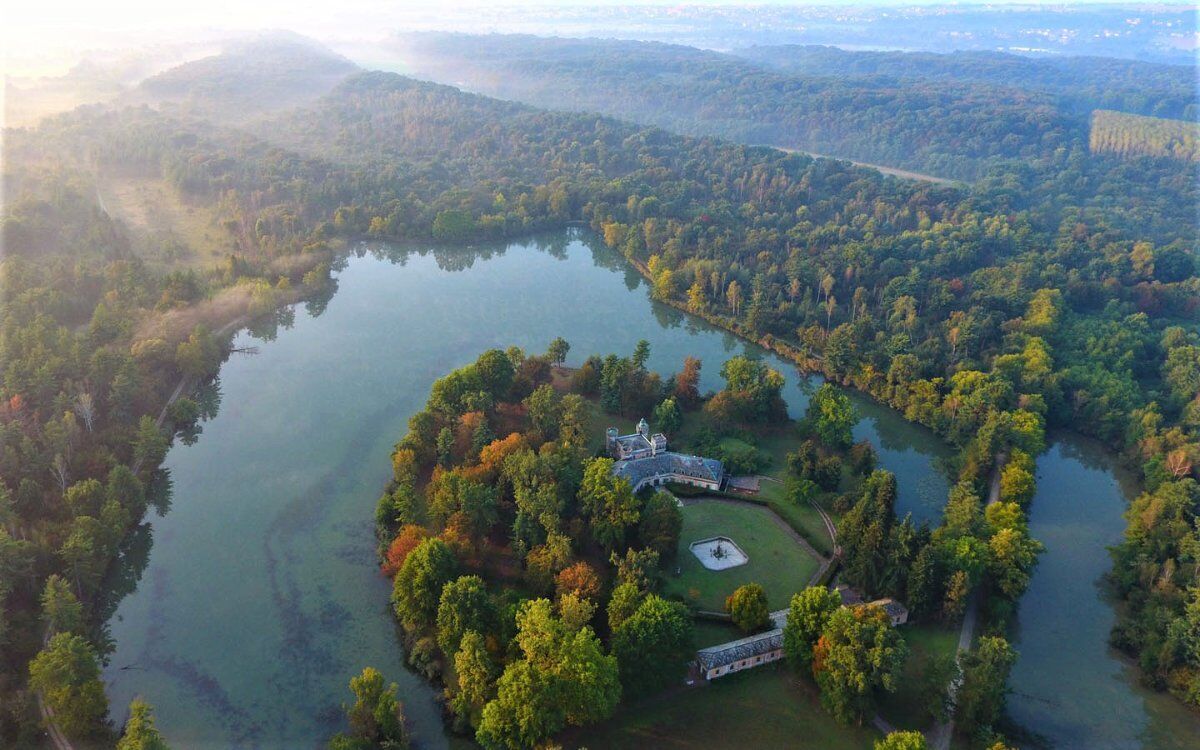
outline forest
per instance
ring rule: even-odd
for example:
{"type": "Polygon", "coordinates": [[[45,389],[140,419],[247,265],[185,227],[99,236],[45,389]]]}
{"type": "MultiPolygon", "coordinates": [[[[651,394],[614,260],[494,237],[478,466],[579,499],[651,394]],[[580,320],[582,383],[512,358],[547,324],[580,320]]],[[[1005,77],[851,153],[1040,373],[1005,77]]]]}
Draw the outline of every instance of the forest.
{"type": "Polygon", "coordinates": [[[783,72],[813,75],[839,76],[844,75],[879,76],[892,81],[910,79],[984,83],[1048,93],[1068,104],[1070,108],[1085,114],[1098,108],[1163,118],[1197,120],[1192,71],[1187,66],[1155,64],[1132,60],[1086,56],[1054,57],[1031,57],[1001,52],[959,51],[948,54],[860,50],[850,51],[828,46],[776,45],[735,49],[732,54],[783,72]]]}
{"type": "MultiPolygon", "coordinates": [[[[175,384],[210,379],[227,353],[226,326],[272,316],[285,303],[331,294],[330,266],[341,246],[363,238],[456,242],[512,237],[541,228],[585,222],[652,282],[653,296],[776,350],[837,382],[858,388],[943,435],[959,449],[957,488],[946,511],[947,557],[928,563],[963,593],[989,591],[987,621],[998,631],[1011,615],[1024,580],[992,577],[979,562],[979,546],[1020,538],[1022,506],[1032,495],[1031,461],[1044,449],[1046,428],[1067,427],[1105,440],[1139,469],[1147,490],[1130,511],[1127,538],[1115,553],[1114,580],[1129,606],[1114,641],[1139,659],[1147,682],[1195,704],[1200,693],[1200,593],[1195,586],[1200,428],[1200,341],[1194,328],[1200,291],[1195,257],[1194,174],[1168,159],[1107,160],[1089,155],[1084,129],[1068,119],[1032,117],[1037,134],[1005,157],[1029,147],[1032,164],[998,165],[969,188],[892,179],[850,164],[704,137],[688,137],[591,114],[549,112],[386,73],[356,73],[311,105],[250,124],[251,132],[149,107],[86,108],[47,121],[35,130],[6,131],[0,327],[0,551],[3,738],[26,742],[36,730],[34,691],[44,694],[73,737],[112,737],[96,666],[107,645],[102,626],[111,605],[104,578],[137,575],[129,544],[156,492],[156,470],[172,439],[187,440],[205,406],[185,396],[164,407],[175,384]],[[198,264],[185,246],[168,253],[96,204],[97,181],[110,171],[168,186],[183,201],[215,211],[225,252],[217,264],[198,264]],[[999,470],[1012,506],[1002,519],[980,509],[991,472],[999,470]]],[[[858,512],[860,526],[892,534],[886,502],[870,501],[858,512]]],[[[529,610],[521,616],[554,646],[562,633],[553,613],[529,610]]],[[[881,580],[879,549],[856,558],[864,581],[881,580]]],[[[992,158],[961,140],[966,128],[942,144],[971,161],[992,158]]],[[[462,408],[487,388],[451,395],[434,391],[462,408]]],[[[556,707],[566,722],[586,717],[578,703],[556,707]]],[[[430,600],[413,595],[424,620],[435,617],[430,600]]],[[[446,490],[458,505],[487,499],[446,490]]],[[[1025,559],[1028,545],[1008,544],[1005,553],[1025,559]]],[[[611,698],[617,682],[596,686],[611,698]]]]}

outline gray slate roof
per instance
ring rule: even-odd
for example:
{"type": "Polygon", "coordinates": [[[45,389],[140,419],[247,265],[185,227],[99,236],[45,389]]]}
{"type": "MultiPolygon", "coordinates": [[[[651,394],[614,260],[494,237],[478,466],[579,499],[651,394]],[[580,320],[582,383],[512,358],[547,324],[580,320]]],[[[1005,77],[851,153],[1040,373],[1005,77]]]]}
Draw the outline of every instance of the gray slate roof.
{"type": "Polygon", "coordinates": [[[774,650],[782,648],[783,640],[783,631],[777,628],[769,631],[697,651],[697,659],[704,671],[731,664],[743,659],[762,655],[774,650]]]}
{"type": "Polygon", "coordinates": [[[723,464],[719,460],[668,452],[664,452],[657,455],[643,458],[626,460],[616,462],[613,468],[614,475],[625,478],[634,486],[648,477],[669,474],[676,474],[719,483],[724,474],[723,464]]]}

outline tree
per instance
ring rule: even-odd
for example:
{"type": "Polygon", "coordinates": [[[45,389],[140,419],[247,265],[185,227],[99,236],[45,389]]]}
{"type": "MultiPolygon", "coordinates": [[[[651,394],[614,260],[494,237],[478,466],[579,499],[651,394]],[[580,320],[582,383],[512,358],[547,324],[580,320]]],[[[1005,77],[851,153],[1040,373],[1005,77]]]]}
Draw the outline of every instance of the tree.
{"type": "Polygon", "coordinates": [[[556,337],[550,344],[547,350],[547,355],[552,363],[560,365],[564,362],[570,349],[570,345],[563,337],[556,337]]]}
{"type": "Polygon", "coordinates": [[[105,494],[103,485],[95,479],[87,479],[75,483],[68,488],[64,495],[64,501],[73,516],[99,516],[102,505],[105,499],[105,494]]]}
{"type": "Polygon", "coordinates": [[[628,481],[612,474],[613,460],[603,457],[591,459],[585,466],[583,478],[578,495],[581,508],[590,521],[593,538],[610,552],[618,548],[624,543],[627,529],[639,521],[639,503],[628,481]]]}
{"type": "Polygon", "coordinates": [[[524,401],[530,422],[534,428],[545,440],[551,440],[557,438],[561,415],[560,398],[556,390],[549,384],[543,384],[535,389],[524,401]]]}
{"type": "Polygon", "coordinates": [[[518,660],[507,667],[497,682],[496,696],[483,707],[475,739],[486,750],[521,750],[533,747],[562,728],[565,723],[565,709],[555,700],[553,676],[544,673],[527,660],[518,660]]]}
{"type": "Polygon", "coordinates": [[[441,592],[436,619],[438,645],[446,656],[453,656],[459,649],[463,634],[469,630],[488,635],[495,628],[496,611],[482,578],[473,576],[463,576],[446,584],[441,592]]]}
{"type": "Polygon", "coordinates": [[[396,576],[393,586],[392,601],[394,612],[406,629],[414,631],[427,629],[435,623],[442,589],[454,576],[458,566],[453,553],[444,541],[435,538],[424,540],[408,555],[396,576]]]}
{"type": "Polygon", "coordinates": [[[982,737],[994,724],[1002,713],[1008,691],[1007,684],[1009,673],[1018,656],[1005,639],[997,636],[982,636],[975,650],[967,653],[962,660],[963,665],[962,680],[956,699],[959,726],[968,737],[982,737]]]}
{"type": "Polygon", "coordinates": [[[646,595],[645,591],[633,583],[621,583],[614,589],[610,598],[607,610],[609,629],[614,632],[630,617],[635,613],[646,595]]]}
{"type": "Polygon", "coordinates": [[[457,685],[450,702],[451,708],[472,726],[477,728],[484,705],[494,696],[496,678],[498,673],[495,663],[487,652],[484,637],[475,631],[466,631],[461,638],[459,650],[454,657],[454,662],[457,685]]]}
{"type": "Polygon", "coordinates": [[[682,416],[679,408],[673,398],[668,398],[661,402],[655,409],[653,413],[653,422],[656,428],[666,434],[672,434],[679,430],[682,423],[682,416]]]}
{"type": "Polygon", "coordinates": [[[1031,500],[1036,490],[1036,481],[1033,474],[1026,468],[1015,463],[1009,463],[1001,470],[1000,487],[1000,498],[1007,502],[1014,502],[1024,505],[1031,500]]]}
{"type": "Polygon", "coordinates": [[[565,568],[555,578],[556,592],[559,597],[569,594],[574,594],[587,599],[596,599],[600,593],[602,583],[599,576],[588,562],[580,561],[565,568]]]}
{"type": "Polygon", "coordinates": [[[402,527],[387,549],[382,566],[382,572],[390,578],[398,572],[410,553],[424,540],[429,537],[428,531],[422,526],[415,524],[408,524],[402,527]]]}
{"type": "Polygon", "coordinates": [[[638,530],[638,537],[643,546],[657,551],[662,559],[671,559],[675,556],[683,523],[683,516],[677,500],[670,493],[658,491],[648,499],[642,510],[638,530]]]}
{"type": "Polygon", "coordinates": [[[405,721],[401,705],[397,698],[398,686],[394,683],[387,686],[381,672],[371,667],[366,667],[361,674],[349,680],[350,689],[355,696],[355,702],[345,708],[350,728],[349,733],[338,734],[329,745],[334,750],[348,750],[360,748],[383,748],[403,750],[409,747],[409,739],[405,726],[405,721]]]}
{"type": "Polygon", "coordinates": [[[610,556],[610,563],[617,568],[617,581],[622,584],[627,583],[633,584],[643,591],[648,591],[654,587],[658,573],[660,557],[657,551],[649,548],[638,550],[630,548],[625,551],[624,556],[619,556],[614,553],[610,556]]]}
{"type": "Polygon", "coordinates": [[[619,700],[621,691],[616,658],[605,654],[590,627],[570,628],[553,615],[553,608],[548,600],[538,599],[523,603],[517,613],[517,642],[524,657],[508,665],[498,682],[496,697],[485,705],[475,739],[485,748],[526,748],[534,746],[566,725],[582,726],[609,717],[619,700]]]}
{"type": "Polygon", "coordinates": [[[988,542],[989,551],[988,562],[989,574],[999,590],[1005,596],[1014,601],[1024,592],[1028,585],[1037,562],[1037,556],[1044,548],[1042,544],[1029,536],[1024,529],[1002,528],[995,533],[988,542]]]}
{"type": "Polygon", "coordinates": [[[138,465],[149,468],[156,467],[165,457],[169,444],[167,437],[160,430],[152,417],[145,415],[140,418],[133,444],[133,454],[138,465]]]}
{"type": "Polygon", "coordinates": [[[769,610],[766,593],[762,586],[756,583],[749,583],[738,587],[726,600],[725,609],[730,614],[735,625],[747,632],[762,628],[770,623],[769,610]]]}
{"type": "Polygon", "coordinates": [[[29,664],[30,686],[42,695],[47,705],[54,713],[57,722],[64,732],[73,737],[87,737],[100,730],[107,710],[107,699],[99,675],[99,666],[95,652],[84,638],[72,633],[57,633],[29,664]]]}
{"type": "Polygon", "coordinates": [[[129,513],[132,520],[137,521],[141,519],[146,509],[146,502],[144,485],[129,468],[123,465],[117,465],[111,469],[108,475],[106,485],[106,499],[118,501],[129,513]]]}
{"type": "Polygon", "coordinates": [[[626,692],[633,696],[647,695],[675,683],[680,682],[686,670],[686,662],[694,653],[692,619],[685,606],[677,602],[669,602],[651,593],[641,603],[635,612],[614,631],[612,641],[612,653],[617,659],[621,681],[626,692]]]}
{"type": "Polygon", "coordinates": [[[685,409],[693,408],[700,402],[699,381],[702,364],[700,359],[688,356],[684,360],[683,370],[675,377],[674,399],[685,409]]]}
{"type": "Polygon", "coordinates": [[[449,467],[453,461],[453,454],[455,443],[455,438],[452,430],[449,426],[445,426],[437,433],[436,446],[438,464],[443,467],[449,467]]]}
{"type": "Polygon", "coordinates": [[[848,397],[830,383],[825,383],[817,391],[809,403],[806,419],[821,442],[830,448],[841,449],[850,447],[853,441],[852,430],[858,419],[854,409],[848,397]]]}
{"type": "Polygon", "coordinates": [[[116,746],[116,750],[169,750],[169,747],[156,727],[152,706],[140,699],[134,699],[129,706],[130,715],[126,723],[121,737],[116,746]]]}
{"type": "Polygon", "coordinates": [[[895,731],[888,734],[884,739],[876,741],[874,745],[874,750],[927,750],[928,745],[923,734],[918,731],[895,731]]]}
{"type": "Polygon", "coordinates": [[[641,339],[636,344],[635,349],[631,358],[631,362],[635,370],[640,371],[645,371],[650,354],[650,345],[647,340],[641,339]]]}
{"type": "Polygon", "coordinates": [[[70,633],[83,634],[85,624],[82,605],[77,598],[66,581],[56,574],[52,574],[47,580],[41,599],[42,617],[48,628],[55,633],[70,633]]]}
{"type": "Polygon", "coordinates": [[[841,599],[839,594],[823,586],[810,586],[792,597],[783,634],[783,649],[790,663],[795,667],[810,670],[812,665],[813,649],[824,631],[830,617],[841,605],[841,599]]]}
{"type": "Polygon", "coordinates": [[[838,722],[845,724],[861,721],[874,712],[878,691],[896,691],[907,653],[907,645],[891,626],[886,614],[878,607],[863,606],[854,608],[839,608],[830,617],[825,630],[814,649],[813,671],[821,691],[821,703],[838,722]]]}

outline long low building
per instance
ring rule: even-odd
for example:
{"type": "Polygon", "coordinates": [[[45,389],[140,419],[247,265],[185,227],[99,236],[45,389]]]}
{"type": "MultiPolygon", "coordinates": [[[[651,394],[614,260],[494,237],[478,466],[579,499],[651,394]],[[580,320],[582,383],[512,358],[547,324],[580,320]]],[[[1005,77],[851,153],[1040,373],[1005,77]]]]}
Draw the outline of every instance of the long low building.
{"type": "Polygon", "coordinates": [[[773,629],[740,639],[698,650],[696,658],[700,672],[707,681],[726,675],[783,659],[783,628],[786,623],[788,609],[770,612],[773,629]]]}
{"type": "Polygon", "coordinates": [[[697,651],[697,659],[701,673],[707,681],[726,675],[783,659],[783,632],[780,628],[697,651]]]}

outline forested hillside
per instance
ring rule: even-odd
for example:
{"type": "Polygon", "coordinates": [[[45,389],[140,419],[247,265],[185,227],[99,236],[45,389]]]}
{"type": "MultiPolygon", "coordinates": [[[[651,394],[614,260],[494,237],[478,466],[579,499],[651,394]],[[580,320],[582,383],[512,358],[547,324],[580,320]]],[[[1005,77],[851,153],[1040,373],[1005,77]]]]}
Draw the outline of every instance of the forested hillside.
{"type": "Polygon", "coordinates": [[[1085,56],[1031,57],[997,52],[958,51],[947,54],[860,50],[851,51],[829,46],[780,45],[752,47],[734,50],[732,54],[782,72],[809,75],[838,76],[878,76],[887,81],[910,79],[984,83],[1049,93],[1084,115],[1094,109],[1109,109],[1164,118],[1196,119],[1198,113],[1195,98],[1195,71],[1188,66],[1156,64],[1131,60],[1085,56]]]}
{"type": "MultiPolygon", "coordinates": [[[[1193,227],[1171,219],[1190,213],[1191,181],[1166,167],[1101,170],[1078,148],[1052,156],[1064,166],[1052,180],[1033,168],[996,171],[969,190],[887,178],[870,169],[707,138],[688,138],[591,114],[552,113],[379,72],[353,75],[313,104],[280,115],[252,133],[215,126],[198,116],[223,117],[244,95],[205,83],[227,75],[218,61],[190,84],[217,98],[181,117],[141,108],[81,110],[49,121],[35,131],[6,132],[3,288],[0,311],[0,477],[0,597],[6,605],[3,737],[28,739],[34,723],[26,666],[49,629],[72,641],[51,641],[46,661],[67,650],[94,665],[108,596],[100,583],[108,571],[134,581],[139,571],[122,542],[140,521],[169,439],[194,427],[202,406],[184,398],[155,420],[175,382],[210,378],[225,354],[221,325],[268,316],[287,301],[329,293],[329,263],[340,242],[363,237],[456,241],[510,236],[568,222],[586,222],[652,281],[654,296],[759,341],[877,397],[961,447],[960,476],[977,494],[998,452],[1037,454],[1045,425],[1064,425],[1102,438],[1144,466],[1149,489],[1168,498],[1190,498],[1200,460],[1196,264],[1193,227]],[[150,267],[138,227],[112,220],[95,200],[97,178],[118,167],[138,179],[161,180],[182,199],[212,210],[228,254],[218,266],[150,267]]],[[[1170,515],[1139,514],[1119,571],[1136,606],[1122,645],[1138,650],[1156,683],[1195,696],[1200,666],[1188,650],[1186,605],[1194,591],[1195,504],[1178,501],[1170,515]],[[1153,602],[1139,600],[1139,580],[1156,583],[1153,602]]],[[[1002,586],[972,563],[966,542],[938,563],[941,574],[994,595],[988,622],[1001,628],[1024,583],[1002,586]]],[[[87,739],[105,735],[102,700],[84,702],[71,732],[87,739]]],[[[710,73],[700,65],[675,67],[685,89],[710,73]]],[[[988,529],[969,508],[966,538],[988,529]]],[[[78,680],[93,696],[100,683],[84,668],[78,680]]],[[[749,91],[768,94],[756,72],[744,77],[749,91]]],[[[1046,129],[1046,143],[1074,129],[1046,129]]]]}
{"type": "Polygon", "coordinates": [[[1042,216],[1047,227],[1067,219],[1067,208],[1084,211],[1089,221],[1102,222],[1164,243],[1179,237],[1194,238],[1195,174],[1172,159],[1116,156],[1088,151],[1089,116],[1063,107],[1055,95],[990,83],[882,78],[878,76],[780,74],[730,56],[680,46],[611,40],[538,38],[530,36],[418,34],[397,37],[397,51],[422,76],[553,109],[595,111],[695,135],[714,135],[747,143],[764,143],[943,176],[982,181],[993,210],[1026,210],[1042,216]]]}
{"type": "Polygon", "coordinates": [[[776,73],[730,56],[673,45],[606,40],[545,39],[540,37],[422,34],[397,37],[397,49],[420,76],[554,109],[588,110],[629,118],[691,135],[714,135],[747,143],[766,143],[962,179],[976,179],[992,158],[1035,158],[1069,144],[1084,133],[1082,120],[1060,115],[1046,96],[1014,89],[954,84],[900,83],[829,75],[803,77],[776,73]]]}
{"type": "Polygon", "coordinates": [[[231,43],[222,53],[183,64],[142,81],[122,102],[130,104],[142,103],[233,124],[244,124],[248,118],[309,103],[332,89],[338,82],[359,69],[357,65],[311,40],[295,35],[276,33],[249,40],[231,43]]]}

